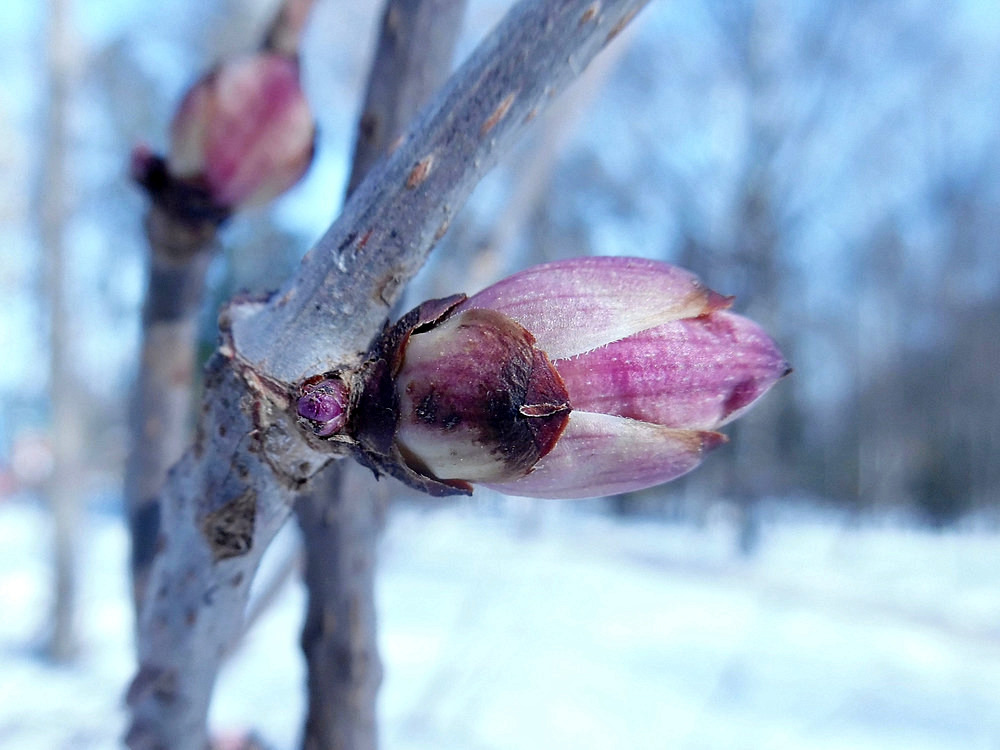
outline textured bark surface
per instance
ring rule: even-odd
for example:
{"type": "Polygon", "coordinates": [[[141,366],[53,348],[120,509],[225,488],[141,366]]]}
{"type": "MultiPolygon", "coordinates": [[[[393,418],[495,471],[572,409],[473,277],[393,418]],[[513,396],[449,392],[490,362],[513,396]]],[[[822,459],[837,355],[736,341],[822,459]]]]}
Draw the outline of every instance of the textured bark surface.
{"type": "Polygon", "coordinates": [[[206,393],[195,443],[171,471],[161,496],[162,521],[147,595],[139,624],[139,670],[126,696],[134,718],[126,740],[132,748],[203,749],[207,744],[205,724],[211,691],[221,659],[240,629],[254,572],[265,549],[287,518],[297,491],[330,457],[315,452],[304,442],[294,422],[264,394],[249,387],[245,377],[224,355],[217,353],[207,368],[206,393]]]}
{"type": "Polygon", "coordinates": [[[224,317],[225,342],[211,364],[197,442],[168,477],[161,496],[162,524],[138,636],[139,670],[127,697],[133,718],[128,737],[130,747],[202,750],[206,743],[205,717],[221,654],[239,631],[251,579],[263,552],[288,515],[295,495],[332,455],[336,443],[320,444],[299,430],[289,398],[295,384],[309,375],[353,365],[380,329],[392,304],[476,183],[510,145],[516,135],[642,7],[644,1],[527,0],[516,6],[455,75],[388,159],[379,163],[356,191],[341,216],[281,291],[266,301],[241,300],[231,305],[224,317]]]}
{"type": "Polygon", "coordinates": [[[143,329],[139,369],[131,416],[131,448],[126,469],[125,494],[132,546],[131,563],[134,604],[137,613],[143,598],[161,524],[158,495],[168,469],[179,459],[190,442],[192,422],[192,386],[195,371],[198,316],[201,308],[206,270],[214,252],[216,229],[214,224],[191,226],[174,218],[154,205],[147,216],[146,225],[151,257],[147,289],[143,312],[143,329]]]}
{"type": "MultiPolygon", "coordinates": [[[[295,504],[304,543],[305,581],[308,593],[307,613],[301,639],[307,670],[308,706],[302,745],[307,749],[372,750],[378,746],[376,703],[382,674],[377,641],[377,617],[374,591],[376,548],[386,487],[375,485],[366,469],[339,461],[324,470],[295,504]]],[[[349,196],[376,161],[385,156],[406,125],[446,79],[450,70],[464,10],[465,0],[390,0],[386,5],[359,124],[352,168],[347,190],[349,196]]]]}

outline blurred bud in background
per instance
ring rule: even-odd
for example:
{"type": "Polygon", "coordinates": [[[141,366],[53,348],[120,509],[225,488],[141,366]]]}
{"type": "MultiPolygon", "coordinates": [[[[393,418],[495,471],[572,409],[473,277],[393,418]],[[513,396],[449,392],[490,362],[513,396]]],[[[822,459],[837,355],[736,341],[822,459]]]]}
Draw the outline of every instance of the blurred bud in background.
{"type": "Polygon", "coordinates": [[[165,159],[155,154],[147,145],[135,146],[131,159],[132,177],[148,191],[152,198],[176,217],[195,223],[205,220],[218,224],[241,208],[268,203],[297,183],[309,169],[314,153],[315,123],[300,83],[298,59],[282,54],[265,51],[221,64],[197,81],[186,93],[170,126],[170,151],[165,159]]]}
{"type": "Polygon", "coordinates": [[[220,65],[197,82],[186,94],[171,125],[167,167],[172,176],[186,180],[202,180],[215,203],[234,209],[245,206],[263,204],[277,197],[301,179],[312,161],[315,128],[314,121],[300,83],[298,62],[293,58],[271,52],[263,52],[220,65]]]}

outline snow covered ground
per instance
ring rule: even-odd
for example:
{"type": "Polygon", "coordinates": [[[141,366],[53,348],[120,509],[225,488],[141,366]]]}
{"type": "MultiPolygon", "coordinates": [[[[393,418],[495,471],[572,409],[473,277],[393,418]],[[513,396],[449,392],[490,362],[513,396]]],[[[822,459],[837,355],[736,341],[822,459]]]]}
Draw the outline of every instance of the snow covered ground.
{"type": "MultiPolygon", "coordinates": [[[[726,514],[699,528],[608,519],[567,503],[498,505],[480,500],[420,511],[406,506],[393,512],[381,548],[379,590],[382,648],[387,674],[381,698],[382,743],[385,750],[614,750],[815,749],[997,750],[1000,746],[1000,535],[984,532],[935,533],[891,528],[852,528],[820,515],[764,520],[760,552],[751,559],[738,558],[726,514]]],[[[121,691],[131,672],[131,633],[124,578],[126,539],[115,516],[95,512],[89,519],[83,595],[84,650],[77,666],[56,668],[37,656],[35,645],[46,614],[45,517],[32,504],[7,502],[0,512],[0,748],[113,748],[124,730],[121,691]]],[[[211,721],[218,727],[254,726],[279,748],[294,748],[303,704],[297,641],[303,594],[292,584],[266,615],[222,675],[211,721]]]]}

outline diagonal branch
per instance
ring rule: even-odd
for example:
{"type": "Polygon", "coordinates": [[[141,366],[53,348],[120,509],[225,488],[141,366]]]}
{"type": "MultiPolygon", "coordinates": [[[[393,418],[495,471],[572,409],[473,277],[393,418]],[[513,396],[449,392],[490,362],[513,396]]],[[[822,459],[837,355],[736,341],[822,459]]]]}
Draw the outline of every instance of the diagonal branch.
{"type": "Polygon", "coordinates": [[[251,579],[262,554],[289,514],[296,492],[329,460],[328,445],[316,446],[295,424],[289,397],[296,382],[306,376],[354,363],[381,326],[391,306],[481,176],[508,150],[517,134],[644,5],[645,0],[525,0],[516,6],[450,81],[391,157],[374,168],[352,197],[342,215],[303,262],[296,276],[269,300],[235,302],[223,319],[225,341],[210,368],[197,442],[169,476],[162,493],[163,525],[139,631],[139,669],[128,694],[133,719],[127,742],[134,748],[203,749],[208,703],[222,652],[239,629],[251,579]]]}
{"type": "Polygon", "coordinates": [[[338,220],[304,259],[295,276],[266,304],[233,310],[234,344],[241,358],[271,380],[289,383],[332,369],[364,351],[406,283],[421,265],[477,182],[511,146],[515,138],[549,101],[582,71],[596,53],[622,30],[647,0],[525,0],[514,7],[457,72],[388,160],[376,166],[349,200],[338,220]]]}

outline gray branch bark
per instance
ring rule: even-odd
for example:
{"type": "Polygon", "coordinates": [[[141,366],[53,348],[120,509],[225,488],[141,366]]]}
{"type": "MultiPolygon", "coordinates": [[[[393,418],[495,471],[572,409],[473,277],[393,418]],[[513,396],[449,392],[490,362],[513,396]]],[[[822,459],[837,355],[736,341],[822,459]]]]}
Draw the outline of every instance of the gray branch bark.
{"type": "Polygon", "coordinates": [[[221,653],[240,628],[249,585],[263,552],[290,512],[296,494],[330,457],[331,444],[318,445],[304,434],[292,418],[294,385],[306,376],[357,363],[405,284],[421,264],[477,181],[509,147],[518,133],[644,5],[644,0],[526,0],[516,6],[453,77],[391,156],[374,168],[348,202],[343,213],[280,292],[265,301],[242,300],[231,305],[223,321],[225,342],[212,362],[197,441],[169,476],[162,494],[163,526],[139,631],[139,670],[127,695],[133,718],[128,740],[131,747],[202,750],[206,743],[205,719],[221,653]]]}
{"type": "MultiPolygon", "coordinates": [[[[337,463],[326,468],[296,503],[296,513],[303,537],[308,604],[301,642],[307,665],[308,709],[303,736],[304,749],[374,750],[378,745],[376,704],[382,673],[378,651],[375,597],[376,548],[384,502],[379,491],[359,467],[337,463]]],[[[448,76],[464,12],[464,0],[389,0],[386,5],[358,130],[348,196],[355,189],[372,165],[387,153],[404,128],[448,76]]]]}
{"type": "Polygon", "coordinates": [[[131,563],[134,608],[137,613],[142,602],[161,524],[158,496],[167,471],[182,455],[191,439],[193,387],[195,371],[198,315],[201,309],[206,271],[216,247],[216,225],[210,224],[193,227],[173,218],[161,208],[152,206],[146,218],[146,228],[150,251],[150,267],[143,313],[143,324],[138,375],[130,418],[131,448],[126,466],[125,495],[132,546],[131,563]]]}

